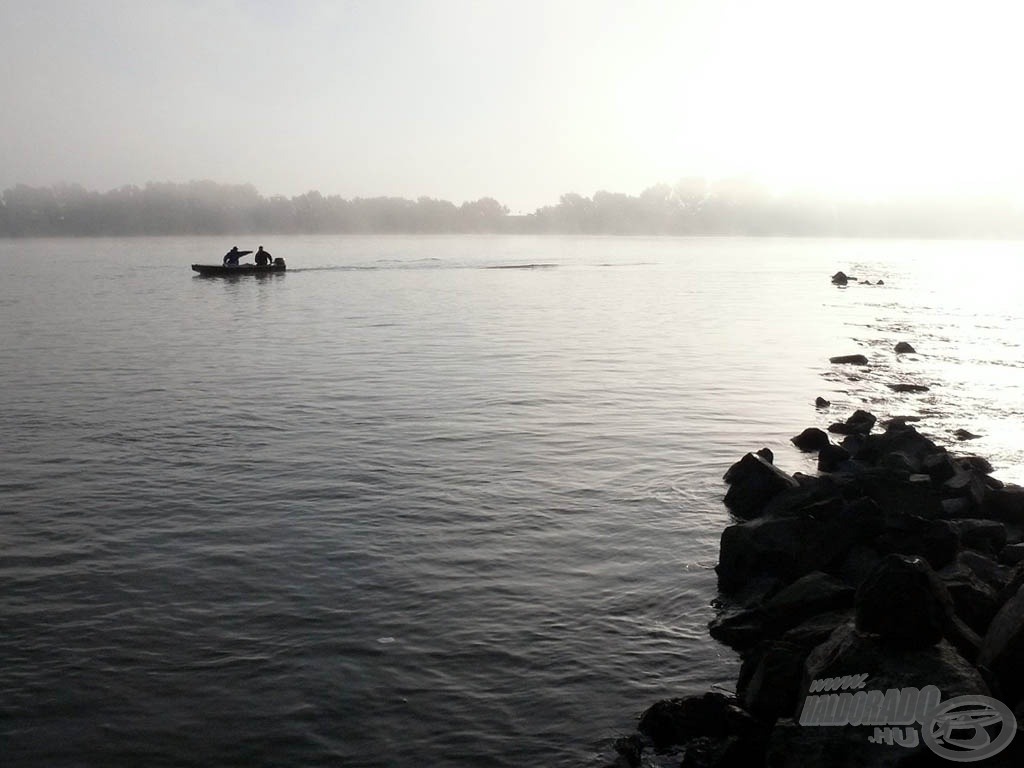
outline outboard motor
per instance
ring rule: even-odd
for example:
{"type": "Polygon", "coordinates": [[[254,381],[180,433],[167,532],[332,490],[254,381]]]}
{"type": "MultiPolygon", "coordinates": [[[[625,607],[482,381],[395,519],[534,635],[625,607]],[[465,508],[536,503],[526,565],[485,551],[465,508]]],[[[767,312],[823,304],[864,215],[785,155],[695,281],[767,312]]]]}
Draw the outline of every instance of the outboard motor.
{"type": "Polygon", "coordinates": [[[281,257],[275,257],[274,262],[274,266],[284,268],[285,266],[285,260],[281,257]]]}

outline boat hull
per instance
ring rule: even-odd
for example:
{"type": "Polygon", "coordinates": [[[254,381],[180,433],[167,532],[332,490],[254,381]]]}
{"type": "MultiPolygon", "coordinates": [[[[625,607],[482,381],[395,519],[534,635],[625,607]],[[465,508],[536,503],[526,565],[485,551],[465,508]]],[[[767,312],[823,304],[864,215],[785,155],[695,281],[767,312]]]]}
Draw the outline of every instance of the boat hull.
{"type": "Polygon", "coordinates": [[[214,265],[192,264],[191,269],[202,276],[218,276],[233,277],[247,275],[264,275],[285,272],[287,267],[283,264],[272,264],[267,266],[247,265],[232,266],[214,265]]]}

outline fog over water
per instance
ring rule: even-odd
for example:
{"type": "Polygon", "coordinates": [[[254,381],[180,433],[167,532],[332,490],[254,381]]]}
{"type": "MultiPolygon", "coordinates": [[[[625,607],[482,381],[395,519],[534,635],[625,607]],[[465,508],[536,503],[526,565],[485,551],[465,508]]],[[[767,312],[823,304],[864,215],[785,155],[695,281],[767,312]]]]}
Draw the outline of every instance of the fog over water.
{"type": "Polygon", "coordinates": [[[1017,149],[1024,122],[1016,91],[1024,57],[1017,35],[1024,11],[1013,2],[944,3],[870,0],[856,5],[814,0],[701,0],[617,2],[564,0],[386,2],[251,0],[82,2],[43,0],[0,5],[0,47],[3,51],[0,186],[75,183],[103,191],[127,184],[208,179],[222,183],[253,183],[261,194],[293,196],[314,189],[346,198],[387,196],[465,201],[490,196],[517,212],[531,212],[573,191],[588,196],[600,190],[634,195],[651,186],[691,178],[752,177],[776,189],[866,198],[912,195],[1020,196],[1024,156],[1017,149]]]}

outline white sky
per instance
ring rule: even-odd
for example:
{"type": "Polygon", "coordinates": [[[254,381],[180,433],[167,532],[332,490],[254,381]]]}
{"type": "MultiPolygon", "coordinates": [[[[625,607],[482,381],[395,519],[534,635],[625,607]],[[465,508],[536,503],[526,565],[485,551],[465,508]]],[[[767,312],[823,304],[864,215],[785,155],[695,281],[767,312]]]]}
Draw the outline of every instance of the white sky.
{"type": "Polygon", "coordinates": [[[857,194],[996,191],[1018,193],[1024,187],[1023,4],[1018,2],[919,0],[511,0],[0,0],[0,187],[75,182],[99,191],[130,183],[201,179],[254,184],[261,193],[292,195],[314,189],[347,197],[389,195],[465,201],[491,195],[517,211],[531,211],[570,191],[588,195],[600,189],[629,193],[686,176],[752,175],[774,185],[794,185],[857,194]]]}

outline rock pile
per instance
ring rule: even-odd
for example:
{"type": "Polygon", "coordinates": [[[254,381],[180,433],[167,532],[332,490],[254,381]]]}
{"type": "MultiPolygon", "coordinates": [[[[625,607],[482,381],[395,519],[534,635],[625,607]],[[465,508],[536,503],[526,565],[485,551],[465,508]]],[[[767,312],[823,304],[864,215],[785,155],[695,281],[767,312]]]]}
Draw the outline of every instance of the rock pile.
{"type": "MultiPolygon", "coordinates": [[[[716,693],[659,702],[645,712],[634,735],[619,740],[617,765],[639,766],[663,750],[675,750],[685,768],[768,765],[780,767],[944,764],[925,737],[937,706],[957,696],[988,696],[1024,716],[1024,488],[999,482],[984,458],[955,456],[900,419],[878,432],[873,414],[858,411],[828,431],[845,437],[836,445],[822,430],[806,430],[792,440],[802,450],[818,452],[819,475],[787,474],[776,467],[768,449],[746,455],[726,472],[726,504],[736,520],[723,531],[717,568],[720,612],[710,626],[711,636],[741,652],[742,666],[734,697],[716,693]]],[[[1024,734],[984,765],[1021,765],[1024,734]]]]}

